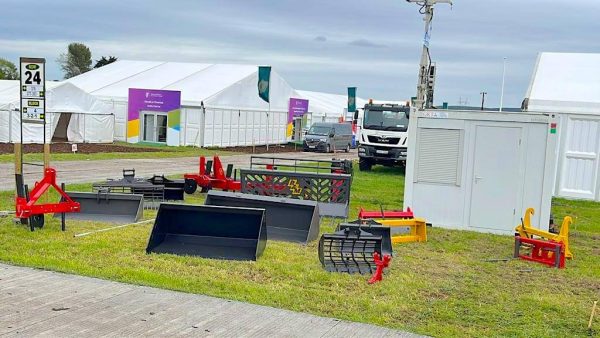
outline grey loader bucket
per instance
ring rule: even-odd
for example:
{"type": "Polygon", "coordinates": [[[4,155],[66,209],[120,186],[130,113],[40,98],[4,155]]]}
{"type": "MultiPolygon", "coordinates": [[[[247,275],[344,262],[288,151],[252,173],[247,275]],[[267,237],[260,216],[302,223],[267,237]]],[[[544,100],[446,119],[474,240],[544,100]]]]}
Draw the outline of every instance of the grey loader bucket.
{"type": "Polygon", "coordinates": [[[256,260],[263,252],[266,246],[267,232],[264,217],[264,210],[260,209],[214,206],[202,206],[166,203],[161,203],[146,250],[147,253],[166,253],[178,255],[186,255],[220,259],[241,260],[256,260]]]}
{"type": "Polygon", "coordinates": [[[369,233],[373,235],[382,237],[382,250],[380,253],[383,255],[388,255],[393,256],[393,250],[391,236],[391,228],[380,224],[375,222],[371,223],[363,224],[357,223],[351,222],[353,223],[343,223],[339,224],[338,228],[339,230],[352,229],[361,230],[369,233]]]}
{"type": "MultiPolygon", "coordinates": [[[[81,207],[81,211],[77,213],[65,213],[66,220],[76,220],[95,221],[111,223],[125,224],[138,222],[142,218],[144,204],[143,195],[110,193],[102,191],[96,192],[65,192],[70,196],[73,201],[80,203],[81,207]]],[[[61,214],[54,214],[55,218],[61,217],[61,214]]]]}
{"type": "Polygon", "coordinates": [[[314,201],[302,200],[288,198],[253,195],[238,193],[212,190],[207,194],[205,205],[216,205],[255,208],[264,209],[265,213],[267,230],[269,240],[276,240],[306,243],[317,239],[319,234],[320,226],[320,220],[318,203],[314,201]]]}

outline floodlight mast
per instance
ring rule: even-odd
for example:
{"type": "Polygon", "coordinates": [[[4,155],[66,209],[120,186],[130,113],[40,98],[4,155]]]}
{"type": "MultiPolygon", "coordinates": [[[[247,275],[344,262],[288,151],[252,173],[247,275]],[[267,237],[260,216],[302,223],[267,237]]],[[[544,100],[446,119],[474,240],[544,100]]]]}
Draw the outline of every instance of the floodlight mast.
{"type": "Polygon", "coordinates": [[[425,106],[425,102],[433,103],[433,97],[428,97],[428,86],[430,75],[433,76],[430,68],[432,64],[429,51],[429,42],[431,27],[433,16],[433,8],[435,4],[442,3],[446,3],[452,5],[452,0],[405,0],[410,3],[415,3],[421,6],[419,13],[424,14],[425,28],[425,32],[423,44],[423,50],[419,70],[419,76],[417,88],[417,95],[413,106],[418,110],[422,110],[425,106]]]}

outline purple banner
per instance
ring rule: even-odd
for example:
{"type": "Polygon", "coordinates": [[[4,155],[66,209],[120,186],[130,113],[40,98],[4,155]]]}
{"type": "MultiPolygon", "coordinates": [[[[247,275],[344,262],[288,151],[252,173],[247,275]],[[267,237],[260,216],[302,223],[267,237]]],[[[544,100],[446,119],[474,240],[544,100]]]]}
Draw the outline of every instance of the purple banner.
{"type": "Polygon", "coordinates": [[[288,119],[288,123],[292,122],[294,117],[300,117],[307,113],[308,111],[308,107],[309,101],[304,99],[292,98],[290,98],[289,102],[288,119]]]}
{"type": "Polygon", "coordinates": [[[140,111],[149,111],[167,113],[167,145],[179,145],[180,116],[181,104],[181,92],[177,91],[129,88],[128,107],[127,141],[131,143],[136,143],[140,141],[141,124],[140,115],[140,111]]]}

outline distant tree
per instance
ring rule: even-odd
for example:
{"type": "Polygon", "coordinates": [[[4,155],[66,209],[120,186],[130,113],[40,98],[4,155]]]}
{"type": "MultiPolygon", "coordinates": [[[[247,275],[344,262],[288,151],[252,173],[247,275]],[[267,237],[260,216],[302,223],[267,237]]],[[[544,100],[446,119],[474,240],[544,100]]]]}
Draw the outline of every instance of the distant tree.
{"type": "Polygon", "coordinates": [[[117,57],[113,56],[107,56],[109,57],[102,56],[101,59],[97,60],[96,61],[96,65],[95,63],[94,68],[99,68],[103,66],[107,65],[116,61],[117,61],[117,57]]]}
{"type": "Polygon", "coordinates": [[[85,45],[81,43],[72,43],[68,45],[68,49],[67,53],[61,54],[57,61],[61,66],[62,69],[65,73],[64,78],[67,79],[81,74],[91,70],[92,61],[90,49],[85,45]]]}
{"type": "Polygon", "coordinates": [[[13,63],[6,59],[0,58],[0,79],[5,80],[15,80],[19,79],[19,73],[16,66],[13,63]]]}

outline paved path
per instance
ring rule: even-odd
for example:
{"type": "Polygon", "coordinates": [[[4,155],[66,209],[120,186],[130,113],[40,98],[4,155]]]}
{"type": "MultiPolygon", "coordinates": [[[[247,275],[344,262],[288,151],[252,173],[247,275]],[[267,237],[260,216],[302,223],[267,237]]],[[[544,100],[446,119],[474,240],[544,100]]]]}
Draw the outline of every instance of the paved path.
{"type": "MultiPolygon", "coordinates": [[[[102,181],[108,178],[122,178],[122,170],[135,168],[137,176],[143,177],[163,174],[167,175],[180,174],[198,171],[198,157],[184,157],[182,158],[142,159],[121,159],[86,161],[56,161],[51,163],[58,173],[58,182],[63,183],[82,183],[102,181]]],[[[263,156],[273,156],[291,158],[318,159],[345,158],[354,159],[358,157],[355,149],[349,153],[339,153],[331,154],[321,153],[299,152],[272,154],[266,154],[263,156]]],[[[14,163],[0,163],[0,190],[14,190],[14,163]]],[[[231,163],[238,167],[248,167],[251,154],[221,156],[224,165],[231,163]]],[[[26,167],[25,174],[25,181],[32,186],[35,181],[41,179],[41,168],[26,167]]]]}
{"type": "Polygon", "coordinates": [[[204,296],[131,285],[85,277],[0,264],[0,336],[47,336],[51,337],[84,336],[108,336],[112,337],[149,336],[258,337],[416,337],[416,335],[365,324],[355,323],[268,307],[204,296]]]}

